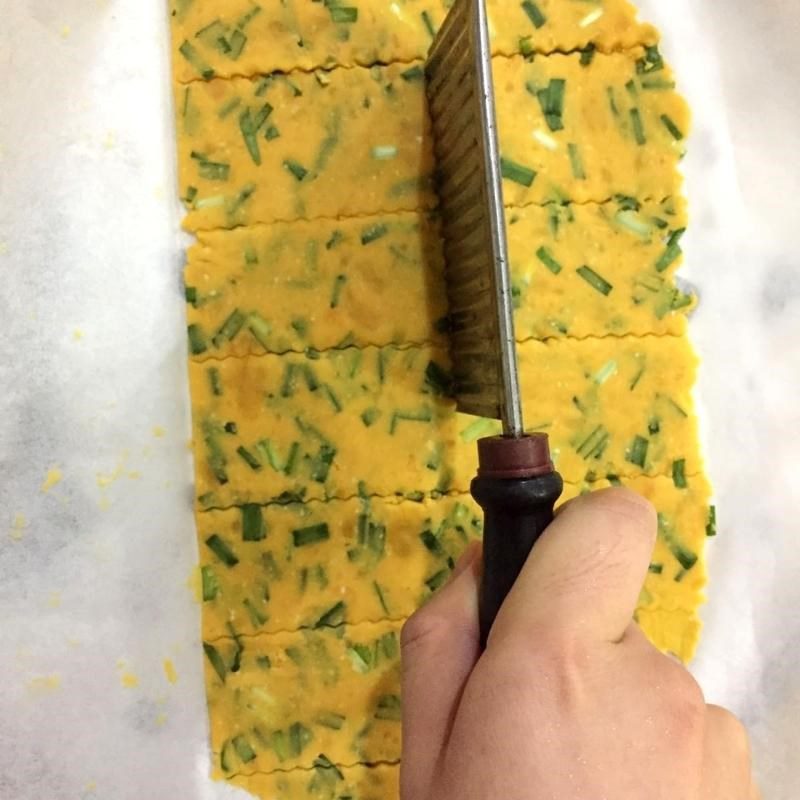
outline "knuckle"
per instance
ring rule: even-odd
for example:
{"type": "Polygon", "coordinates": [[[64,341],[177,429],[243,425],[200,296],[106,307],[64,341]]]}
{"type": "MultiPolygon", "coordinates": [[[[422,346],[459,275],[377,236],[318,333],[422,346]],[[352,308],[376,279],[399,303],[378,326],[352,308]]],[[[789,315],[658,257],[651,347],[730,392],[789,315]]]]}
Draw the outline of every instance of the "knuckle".
{"type": "Polygon", "coordinates": [[[692,675],[680,664],[670,661],[665,661],[665,666],[662,670],[659,682],[663,691],[662,698],[673,730],[688,736],[693,735],[701,735],[704,729],[707,709],[702,689],[692,675]]]}
{"type": "Polygon", "coordinates": [[[749,756],[750,750],[750,743],[748,734],[742,722],[732,712],[718,706],[708,706],[710,724],[715,730],[715,736],[723,738],[727,746],[737,754],[743,756],[749,756]]]}
{"type": "Polygon", "coordinates": [[[401,647],[404,652],[416,649],[431,640],[436,638],[446,623],[431,607],[423,607],[410,616],[403,625],[401,632],[401,647]]]}

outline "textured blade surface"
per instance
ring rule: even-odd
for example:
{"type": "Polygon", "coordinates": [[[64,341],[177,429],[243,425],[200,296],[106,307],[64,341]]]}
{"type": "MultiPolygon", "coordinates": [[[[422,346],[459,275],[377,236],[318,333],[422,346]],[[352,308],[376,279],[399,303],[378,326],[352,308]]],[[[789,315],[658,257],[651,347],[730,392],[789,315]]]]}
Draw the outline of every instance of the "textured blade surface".
{"type": "Polygon", "coordinates": [[[426,67],[427,91],[432,120],[438,171],[438,189],[445,247],[446,277],[451,319],[451,349],[458,406],[464,412],[503,420],[504,433],[518,437],[524,433],[517,372],[512,300],[504,222],[500,161],[498,152],[488,29],[484,0],[455,0],[432,46],[426,67]]]}

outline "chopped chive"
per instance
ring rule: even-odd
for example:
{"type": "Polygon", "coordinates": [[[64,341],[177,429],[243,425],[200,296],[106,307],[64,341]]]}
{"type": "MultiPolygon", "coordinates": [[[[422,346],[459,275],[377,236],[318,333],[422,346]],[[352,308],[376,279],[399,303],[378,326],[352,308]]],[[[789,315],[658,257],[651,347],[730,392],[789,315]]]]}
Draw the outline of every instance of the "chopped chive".
{"type": "Polygon", "coordinates": [[[640,80],[640,87],[645,90],[674,90],[676,87],[675,81],[667,80],[660,78],[644,78],[640,80]]]}
{"type": "Polygon", "coordinates": [[[259,471],[261,468],[261,463],[252,453],[243,446],[239,446],[236,451],[237,453],[253,471],[259,471]]]}
{"type": "Polygon", "coordinates": [[[613,474],[607,474],[606,478],[610,485],[618,487],[623,485],[622,482],[618,476],[613,474]]]}
{"type": "Polygon", "coordinates": [[[329,250],[333,248],[341,242],[344,238],[342,231],[337,229],[331,234],[330,238],[326,241],[325,246],[326,249],[329,250]]]}
{"type": "Polygon", "coordinates": [[[271,141],[275,139],[280,137],[280,131],[276,126],[271,124],[266,127],[264,131],[264,139],[267,141],[271,141]]]}
{"type": "Polygon", "coordinates": [[[549,129],[554,132],[564,129],[563,118],[564,99],[566,83],[565,79],[551,79],[546,89],[541,89],[536,92],[537,98],[549,129]]]}
{"type": "Polygon", "coordinates": [[[247,42],[247,36],[238,29],[233,32],[229,41],[230,48],[230,52],[228,53],[228,57],[233,60],[237,60],[241,54],[247,42]]]}
{"type": "Polygon", "coordinates": [[[391,420],[389,432],[392,436],[395,432],[400,421],[419,422],[431,422],[433,418],[430,408],[423,408],[418,411],[411,412],[405,411],[397,411],[393,413],[391,420]]]}
{"type": "Polygon", "coordinates": [[[209,548],[226,567],[232,567],[239,563],[239,559],[229,546],[218,534],[214,533],[209,536],[204,542],[209,548]]]}
{"type": "Polygon", "coordinates": [[[330,403],[336,413],[340,413],[342,410],[342,405],[336,394],[328,384],[323,384],[321,387],[323,393],[330,403]]]}
{"type": "Polygon", "coordinates": [[[440,541],[432,531],[428,529],[426,529],[418,536],[427,550],[433,554],[440,557],[444,556],[445,553],[440,541]]]}
{"type": "Polygon", "coordinates": [[[598,385],[602,385],[612,376],[617,373],[618,368],[618,364],[616,360],[612,359],[602,366],[593,377],[593,381],[598,385]]]}
{"type": "Polygon", "coordinates": [[[598,425],[577,447],[575,452],[585,460],[592,458],[599,459],[605,451],[610,439],[610,434],[603,425],[598,425]]]}
{"type": "Polygon", "coordinates": [[[289,729],[289,740],[291,753],[296,757],[300,755],[305,748],[313,739],[313,733],[305,726],[299,722],[294,722],[289,729]]]}
{"type": "Polygon", "coordinates": [[[388,605],[386,601],[385,592],[377,581],[373,581],[373,588],[375,592],[379,602],[384,614],[389,615],[390,613],[388,605]]]}
{"type": "Polygon", "coordinates": [[[334,23],[355,23],[358,19],[358,8],[354,7],[332,6],[332,5],[328,8],[331,19],[334,23]]]}
{"type": "Polygon", "coordinates": [[[335,277],[330,301],[330,308],[332,309],[337,308],[340,300],[341,292],[347,280],[347,276],[343,274],[340,274],[335,277]]]}
{"type": "Polygon", "coordinates": [[[596,54],[596,44],[591,43],[581,50],[580,61],[580,65],[585,67],[591,64],[596,54]]]}
{"type": "Polygon", "coordinates": [[[214,77],[215,73],[213,69],[206,63],[205,63],[191,43],[186,40],[179,46],[179,51],[189,64],[200,74],[203,79],[208,80],[214,77]]]}
{"type": "Polygon", "coordinates": [[[293,530],[292,533],[294,547],[302,547],[318,543],[330,539],[329,527],[325,522],[316,524],[293,530]]]}
{"type": "Polygon", "coordinates": [[[213,668],[221,680],[225,682],[227,672],[227,668],[223,659],[218,650],[211,644],[203,642],[203,650],[213,668]]]}
{"type": "Polygon", "coordinates": [[[663,564],[659,563],[651,563],[649,566],[648,571],[653,574],[663,574],[663,564]]]}
{"type": "Polygon", "coordinates": [[[261,159],[258,141],[256,134],[258,129],[251,115],[250,108],[244,110],[239,118],[239,122],[240,130],[245,142],[249,154],[253,162],[257,165],[261,165],[261,159]]]}
{"type": "Polygon", "coordinates": [[[285,732],[281,730],[276,730],[271,734],[270,741],[270,745],[278,758],[279,762],[285,761],[289,755],[285,732]]]}
{"type": "Polygon", "coordinates": [[[390,160],[395,158],[398,153],[398,148],[394,145],[372,146],[371,153],[372,158],[378,160],[390,160]]]}
{"type": "Polygon", "coordinates": [[[256,758],[256,754],[249,742],[243,735],[239,735],[232,738],[233,746],[237,754],[243,763],[248,763],[256,758]]]}
{"type": "Polygon", "coordinates": [[[431,592],[434,592],[442,586],[447,580],[450,573],[449,569],[445,568],[437,572],[425,581],[426,585],[431,592]]]}
{"type": "Polygon", "coordinates": [[[647,140],[644,129],[642,118],[638,108],[633,108],[629,111],[635,140],[639,146],[646,145],[647,140]]]}
{"type": "Polygon", "coordinates": [[[675,537],[671,535],[667,537],[667,544],[669,549],[684,570],[689,571],[694,567],[698,560],[698,556],[674,538],[675,537]]]}
{"type": "Polygon", "coordinates": [[[644,469],[649,445],[649,440],[641,436],[637,435],[633,441],[629,450],[626,456],[626,460],[644,469]]]}
{"type": "Polygon", "coordinates": [[[376,705],[375,718],[381,720],[400,721],[402,715],[400,698],[394,694],[380,696],[376,705]]]}
{"type": "Polygon", "coordinates": [[[258,312],[252,311],[247,318],[247,326],[253,336],[265,350],[269,350],[269,338],[271,331],[271,326],[258,312]]]}
{"type": "Polygon", "coordinates": [[[618,117],[620,114],[616,101],[615,95],[613,87],[608,86],[607,89],[607,94],[610,108],[613,115],[618,117]]]}
{"type": "Polygon", "coordinates": [[[256,190],[256,186],[252,183],[248,183],[243,187],[239,193],[233,200],[228,211],[231,216],[235,215],[256,190]]]}
{"type": "MultiPolygon", "coordinates": [[[[347,717],[334,712],[321,712],[316,719],[316,723],[325,727],[334,730],[341,730],[347,717]]],[[[325,759],[330,766],[335,769],[325,756],[321,755],[314,762],[315,768],[319,759],[325,759]]]]}
{"type": "Polygon", "coordinates": [[[555,275],[559,274],[562,270],[562,266],[553,256],[546,246],[541,246],[536,252],[537,258],[543,263],[545,267],[555,275]]]}
{"type": "Polygon", "coordinates": [[[673,483],[676,488],[684,489],[687,488],[687,482],[685,472],[685,459],[680,459],[673,461],[672,470],[673,483]]]}
{"type": "Polygon", "coordinates": [[[226,433],[232,434],[236,434],[238,431],[238,427],[236,423],[232,421],[227,421],[223,427],[226,433]]]}
{"type": "Polygon", "coordinates": [[[202,597],[203,601],[205,602],[214,600],[220,591],[220,586],[216,575],[211,566],[204,564],[201,568],[201,575],[202,597]]]}
{"type": "Polygon", "coordinates": [[[388,225],[380,223],[368,227],[362,230],[361,237],[361,245],[367,245],[379,239],[388,233],[388,225]]]}
{"type": "Polygon", "coordinates": [[[241,104],[241,98],[233,98],[222,105],[218,112],[218,119],[224,119],[234,110],[241,104]]]}
{"type": "Polygon", "coordinates": [[[568,150],[572,172],[574,177],[578,180],[586,180],[586,175],[579,149],[577,144],[569,143],[568,146],[568,150]]]}
{"type": "Polygon", "coordinates": [[[409,68],[400,73],[400,77],[407,82],[420,81],[424,79],[424,70],[420,65],[416,65],[409,68]]]}
{"type": "Polygon", "coordinates": [[[667,242],[666,248],[655,264],[655,269],[659,272],[663,272],[677,260],[683,252],[680,246],[680,240],[686,229],[678,229],[671,234],[667,242]]]}
{"type": "Polygon", "coordinates": [[[648,426],[648,432],[652,435],[656,435],[660,433],[661,427],[661,422],[659,418],[655,417],[649,421],[648,426]]]}
{"type": "Polygon", "coordinates": [[[360,417],[365,427],[371,427],[377,420],[380,415],[380,411],[376,407],[372,407],[367,409],[361,413],[360,417]]]}
{"type": "Polygon", "coordinates": [[[217,348],[226,341],[232,341],[239,332],[244,324],[246,319],[239,309],[235,309],[226,319],[218,331],[212,338],[212,344],[217,348]]]}
{"type": "Polygon", "coordinates": [[[546,23],[547,19],[538,6],[533,0],[524,0],[520,5],[536,29],[541,28],[546,23]]]}
{"type": "Polygon", "coordinates": [[[308,170],[296,161],[291,159],[287,159],[283,161],[283,166],[295,177],[297,181],[303,181],[308,174],[308,170]]]}
{"type": "Polygon", "coordinates": [[[682,132],[667,114],[662,114],[660,118],[663,124],[670,134],[677,142],[684,138],[684,134],[682,132]]]}
{"type": "Polygon", "coordinates": [[[426,367],[424,380],[425,386],[432,390],[433,394],[438,395],[445,396],[449,395],[452,389],[453,381],[452,376],[440,365],[435,360],[430,360],[426,367]]]}
{"type": "Polygon", "coordinates": [[[613,285],[608,282],[590,267],[585,264],[575,271],[588,283],[601,294],[608,296],[613,289],[613,285]]]}
{"type": "Polygon", "coordinates": [[[252,627],[257,630],[267,622],[269,618],[267,614],[258,609],[255,605],[249,598],[244,598],[243,603],[248,614],[252,627]]]}
{"type": "Polygon", "coordinates": [[[197,355],[201,354],[207,350],[207,344],[203,333],[199,325],[194,324],[190,324],[187,329],[189,342],[190,351],[192,355],[197,355]]]}
{"type": "Polygon", "coordinates": [[[636,387],[641,379],[645,371],[643,366],[634,377],[629,386],[630,391],[633,391],[636,387]]]}
{"type": "Polygon", "coordinates": [[[197,196],[198,192],[197,188],[193,186],[188,186],[185,197],[183,199],[186,204],[190,205],[194,204],[195,200],[197,196]]]}
{"type": "Polygon", "coordinates": [[[645,47],[645,56],[636,62],[636,68],[637,74],[647,74],[664,69],[664,62],[657,45],[645,47]]]}
{"type": "Polygon", "coordinates": [[[266,538],[267,531],[261,507],[256,504],[246,504],[240,507],[242,534],[243,541],[260,541],[266,538]]]}
{"type": "Polygon", "coordinates": [[[625,84],[625,88],[632,97],[636,96],[638,92],[635,81],[632,79],[625,84]]]}
{"type": "Polygon", "coordinates": [[[421,14],[422,21],[425,28],[432,39],[436,36],[436,29],[430,16],[427,11],[423,11],[421,14]]]}
{"type": "Polygon", "coordinates": [[[706,527],[706,537],[715,537],[717,533],[716,507],[713,505],[709,506],[708,517],[706,527]]]}
{"type": "Polygon", "coordinates": [[[311,479],[320,483],[324,483],[327,479],[331,466],[337,453],[337,449],[326,443],[320,446],[320,450],[313,460],[311,466],[311,479]]]}
{"type": "Polygon", "coordinates": [[[346,615],[346,606],[343,601],[339,601],[322,615],[313,625],[314,629],[319,629],[325,627],[335,627],[344,623],[346,615]]]}
{"type": "Polygon", "coordinates": [[[620,225],[643,239],[649,240],[653,232],[653,228],[638,212],[631,210],[621,209],[614,215],[614,220],[620,225]]]}
{"type": "Polygon", "coordinates": [[[366,645],[357,643],[348,647],[346,651],[352,666],[355,671],[360,674],[366,674],[373,668],[373,657],[371,649],[366,645]]]}
{"type": "Polygon", "coordinates": [[[526,187],[530,187],[534,182],[537,173],[532,169],[506,158],[501,157],[500,161],[502,177],[517,183],[526,187]]]}

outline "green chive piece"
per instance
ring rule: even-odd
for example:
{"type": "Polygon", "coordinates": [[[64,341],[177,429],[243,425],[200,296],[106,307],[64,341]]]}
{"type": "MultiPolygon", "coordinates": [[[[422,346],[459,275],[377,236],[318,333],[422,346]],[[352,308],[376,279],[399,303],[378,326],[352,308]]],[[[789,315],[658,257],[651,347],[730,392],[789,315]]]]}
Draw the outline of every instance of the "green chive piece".
{"type": "Polygon", "coordinates": [[[392,160],[398,155],[398,148],[394,145],[372,146],[371,153],[372,158],[376,160],[392,160]]]}
{"type": "Polygon", "coordinates": [[[337,451],[334,447],[324,442],[320,447],[319,451],[312,461],[311,468],[311,479],[320,483],[324,483],[327,479],[331,466],[335,458],[337,451]]]}
{"type": "Polygon", "coordinates": [[[390,611],[387,603],[385,593],[383,589],[377,581],[373,581],[373,588],[375,592],[379,602],[384,614],[389,615],[390,611]]]}
{"type": "Polygon", "coordinates": [[[240,507],[242,534],[243,541],[260,541],[266,538],[267,532],[266,524],[263,518],[262,508],[256,504],[246,504],[240,507]]]}
{"type": "Polygon", "coordinates": [[[591,458],[600,459],[605,451],[610,440],[610,433],[605,429],[603,425],[599,425],[582,441],[577,446],[576,451],[585,461],[591,458]]]}
{"type": "Polygon", "coordinates": [[[531,36],[525,36],[523,37],[519,37],[518,42],[518,47],[521,54],[527,59],[531,59],[535,54],[535,49],[531,41],[531,36]]]}
{"type": "Polygon", "coordinates": [[[247,316],[247,326],[252,335],[265,350],[269,350],[269,338],[271,331],[271,325],[258,312],[254,311],[247,316]]]}
{"type": "Polygon", "coordinates": [[[430,389],[435,395],[448,396],[452,390],[453,380],[451,376],[443,367],[431,359],[426,366],[424,382],[426,387],[430,389]]]}
{"type": "Polygon", "coordinates": [[[537,258],[543,263],[545,267],[555,275],[558,275],[562,270],[562,266],[553,256],[546,246],[541,246],[536,252],[537,258]]]}
{"type": "Polygon", "coordinates": [[[294,547],[302,547],[318,543],[330,539],[330,534],[328,524],[324,522],[293,530],[292,533],[294,547]]]}
{"type": "MultiPolygon", "coordinates": [[[[334,712],[323,712],[317,716],[316,721],[318,724],[333,730],[341,730],[347,717],[334,712]]],[[[317,760],[325,757],[321,755],[317,760]]]]}
{"type": "Polygon", "coordinates": [[[208,80],[214,77],[215,73],[213,69],[202,59],[194,47],[186,40],[179,46],[179,51],[189,64],[200,74],[203,79],[208,80]]]}
{"type": "Polygon", "coordinates": [[[409,68],[400,73],[400,77],[407,82],[420,81],[424,79],[424,70],[420,65],[416,65],[409,68]]]}
{"type": "Polygon", "coordinates": [[[300,182],[304,180],[308,174],[308,170],[296,161],[291,159],[285,159],[282,165],[300,182]]]}
{"type": "Polygon", "coordinates": [[[677,141],[680,141],[684,139],[684,134],[667,114],[662,114],[660,118],[663,124],[672,137],[677,141]]]}
{"type": "Polygon", "coordinates": [[[221,680],[225,682],[227,672],[227,668],[222,657],[216,648],[211,644],[203,642],[203,650],[213,668],[221,680]]]}
{"type": "Polygon", "coordinates": [[[261,468],[261,462],[248,450],[243,446],[239,446],[236,451],[237,453],[253,471],[259,471],[261,468]]]}
{"type": "Polygon", "coordinates": [[[226,567],[232,567],[239,563],[239,559],[230,547],[219,535],[215,533],[209,536],[204,542],[209,548],[226,567]]]}
{"type": "Polygon", "coordinates": [[[247,36],[241,32],[243,31],[236,29],[231,35],[229,42],[230,50],[227,55],[231,60],[237,60],[241,54],[247,41],[247,36]]]}
{"type": "Polygon", "coordinates": [[[520,5],[536,29],[541,28],[546,23],[547,19],[538,6],[533,0],[524,0],[520,5]]]}
{"type": "Polygon", "coordinates": [[[576,270],[579,275],[597,291],[607,297],[613,289],[613,285],[607,281],[589,266],[584,265],[576,270]]]}
{"type": "Polygon", "coordinates": [[[408,412],[410,411],[397,411],[393,413],[390,425],[390,434],[393,436],[400,421],[419,422],[431,422],[433,418],[432,411],[428,408],[423,408],[418,411],[408,412]]]}
{"type": "Polygon", "coordinates": [[[655,264],[655,269],[659,272],[663,272],[675,262],[682,254],[682,250],[680,246],[680,241],[686,229],[678,229],[672,233],[667,241],[666,248],[655,264]]]}
{"type": "Polygon", "coordinates": [[[585,67],[591,64],[596,54],[596,44],[591,43],[581,50],[580,65],[585,67]]]}
{"type": "Polygon", "coordinates": [[[243,137],[249,154],[253,162],[257,165],[261,165],[261,159],[258,141],[256,136],[257,130],[255,123],[251,115],[250,109],[246,109],[239,117],[240,130],[243,137]]]}
{"type": "Polygon", "coordinates": [[[450,574],[450,570],[445,568],[439,571],[426,580],[425,583],[428,588],[431,592],[434,592],[442,586],[447,580],[450,574]]]}
{"type": "Polygon", "coordinates": [[[380,411],[376,407],[371,407],[362,412],[360,416],[363,423],[366,427],[370,427],[376,422],[380,415],[380,411]]]}
{"type": "Polygon", "coordinates": [[[354,7],[347,7],[330,5],[329,8],[331,19],[334,23],[355,23],[358,19],[358,8],[354,7]]]}
{"type": "Polygon", "coordinates": [[[264,131],[264,137],[266,141],[271,141],[275,139],[280,137],[280,132],[278,128],[274,125],[268,125],[264,131]]]}
{"type": "Polygon", "coordinates": [[[339,414],[342,410],[342,405],[336,394],[328,384],[323,384],[321,388],[323,393],[329,401],[335,412],[339,414]]]}
{"type": "Polygon", "coordinates": [[[339,601],[321,616],[313,625],[314,629],[319,629],[325,627],[335,627],[344,623],[346,616],[346,606],[343,601],[339,601]]]}
{"type": "Polygon", "coordinates": [[[636,64],[636,68],[637,74],[647,74],[664,69],[664,62],[657,45],[645,47],[645,54],[643,58],[638,60],[636,64]]]}
{"type": "Polygon", "coordinates": [[[279,762],[285,761],[289,756],[285,733],[281,730],[274,730],[270,739],[270,745],[278,758],[279,762]]]}
{"type": "Polygon", "coordinates": [[[368,227],[362,230],[361,237],[361,241],[362,245],[367,245],[379,239],[388,233],[388,225],[380,223],[368,227]]]}
{"type": "Polygon", "coordinates": [[[653,574],[663,574],[663,564],[659,563],[651,563],[649,566],[648,571],[653,574]]]}
{"type": "Polygon", "coordinates": [[[536,94],[539,103],[549,129],[554,132],[564,129],[563,118],[564,99],[566,83],[565,79],[551,79],[547,88],[538,90],[536,94]]]}
{"type": "Polygon", "coordinates": [[[234,110],[241,104],[241,98],[232,98],[232,99],[223,104],[223,106],[219,109],[218,114],[218,119],[224,119],[234,110]]]}
{"type": "Polygon", "coordinates": [[[427,11],[423,11],[421,14],[422,21],[425,28],[429,35],[433,39],[436,35],[436,29],[430,16],[427,11]]]}
{"type": "Polygon", "coordinates": [[[296,757],[300,755],[305,748],[313,739],[313,735],[311,731],[300,722],[294,722],[289,729],[289,742],[291,754],[296,757]]]}
{"type": "Polygon", "coordinates": [[[207,344],[201,328],[195,324],[190,324],[187,329],[189,342],[189,347],[191,355],[197,355],[201,354],[207,350],[207,344]]]}
{"type": "Polygon", "coordinates": [[[706,537],[715,537],[717,534],[716,506],[710,505],[708,513],[708,518],[706,526],[706,537]]]}
{"type": "Polygon", "coordinates": [[[572,172],[574,177],[578,180],[586,180],[586,175],[578,145],[573,143],[568,143],[568,150],[572,172]]]}
{"type": "Polygon", "coordinates": [[[534,182],[537,173],[533,170],[509,159],[501,157],[500,161],[502,177],[517,183],[526,187],[530,187],[534,182]]]}
{"type": "Polygon", "coordinates": [[[635,141],[641,146],[646,144],[647,140],[644,129],[642,118],[638,108],[632,108],[629,113],[630,113],[631,122],[633,129],[635,141]]]}
{"type": "Polygon", "coordinates": [[[395,721],[399,722],[401,719],[401,703],[400,699],[397,695],[392,694],[381,696],[378,700],[374,717],[377,719],[395,721]]]}
{"type": "Polygon", "coordinates": [[[607,87],[607,94],[610,108],[613,115],[618,117],[620,114],[619,109],[617,105],[614,91],[613,87],[607,87]]]}
{"type": "Polygon", "coordinates": [[[233,746],[237,754],[243,763],[248,763],[256,758],[256,754],[249,742],[243,735],[239,735],[232,738],[233,746]]]}
{"type": "Polygon", "coordinates": [[[335,277],[330,301],[330,308],[332,309],[337,308],[340,300],[341,292],[347,280],[347,276],[343,274],[340,274],[335,277]]]}
{"type": "Polygon", "coordinates": [[[185,286],[184,290],[184,294],[186,302],[194,307],[197,307],[197,302],[198,296],[196,287],[190,286],[185,286]]]}
{"type": "Polygon", "coordinates": [[[685,459],[680,459],[673,461],[672,470],[673,483],[676,488],[683,489],[687,488],[687,481],[685,473],[685,459]]]}
{"type": "Polygon", "coordinates": [[[216,598],[220,590],[218,579],[212,567],[208,565],[202,565],[201,571],[202,598],[204,602],[211,601],[216,598]]]}
{"type": "Polygon", "coordinates": [[[649,445],[649,440],[641,436],[637,435],[633,441],[629,450],[626,456],[626,460],[644,469],[649,445]]]}
{"type": "Polygon", "coordinates": [[[212,338],[212,344],[217,348],[226,341],[232,341],[240,331],[246,320],[245,316],[236,308],[226,319],[218,331],[212,338]]]}

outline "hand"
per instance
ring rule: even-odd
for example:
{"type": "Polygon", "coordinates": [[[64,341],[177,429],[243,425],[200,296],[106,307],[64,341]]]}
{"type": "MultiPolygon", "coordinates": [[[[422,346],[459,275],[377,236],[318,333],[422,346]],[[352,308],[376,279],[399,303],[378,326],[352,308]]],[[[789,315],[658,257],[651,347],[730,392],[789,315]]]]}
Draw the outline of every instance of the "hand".
{"type": "Polygon", "coordinates": [[[656,524],[653,506],[628,490],[608,489],[566,503],[538,543],[495,621],[485,653],[480,654],[477,604],[479,552],[477,545],[461,559],[449,584],[406,623],[403,632],[403,758],[401,766],[402,800],[749,800],[759,797],[751,775],[748,739],[742,726],[728,711],[706,704],[699,686],[680,663],[656,651],[631,619],[654,546],[656,524]]]}

